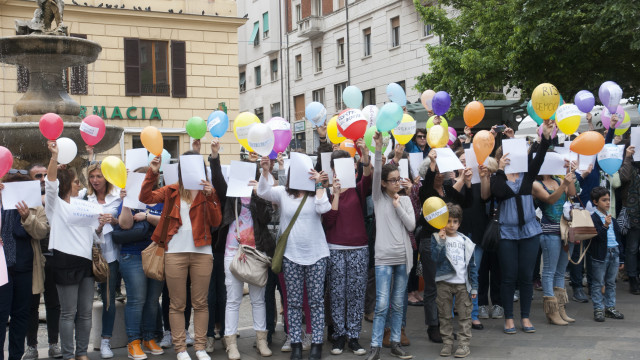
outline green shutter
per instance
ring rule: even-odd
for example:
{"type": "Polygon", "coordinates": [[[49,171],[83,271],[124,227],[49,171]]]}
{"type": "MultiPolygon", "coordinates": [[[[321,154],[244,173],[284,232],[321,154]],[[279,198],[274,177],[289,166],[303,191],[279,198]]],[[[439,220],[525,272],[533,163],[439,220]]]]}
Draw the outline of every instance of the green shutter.
{"type": "Polygon", "coordinates": [[[263,33],[266,33],[268,30],[269,32],[269,16],[268,12],[265,12],[263,15],[263,33]]]}
{"type": "Polygon", "coordinates": [[[252,33],[250,38],[249,43],[254,43],[259,30],[259,22],[255,22],[254,25],[252,33]]]}

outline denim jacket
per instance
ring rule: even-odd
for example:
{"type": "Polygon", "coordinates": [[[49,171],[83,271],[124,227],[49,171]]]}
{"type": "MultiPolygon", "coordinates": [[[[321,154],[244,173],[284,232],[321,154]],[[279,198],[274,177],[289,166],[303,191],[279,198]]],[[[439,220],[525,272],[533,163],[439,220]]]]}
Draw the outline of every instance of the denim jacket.
{"type": "MultiPolygon", "coordinates": [[[[431,255],[433,260],[436,264],[436,282],[445,280],[455,275],[455,270],[450,260],[447,256],[445,242],[440,242],[438,233],[434,233],[431,237],[431,255]]],[[[464,241],[465,245],[464,254],[467,267],[467,275],[466,284],[467,290],[472,294],[477,294],[478,290],[478,266],[475,262],[474,253],[475,244],[466,236],[459,232],[457,233],[464,241]]]]}

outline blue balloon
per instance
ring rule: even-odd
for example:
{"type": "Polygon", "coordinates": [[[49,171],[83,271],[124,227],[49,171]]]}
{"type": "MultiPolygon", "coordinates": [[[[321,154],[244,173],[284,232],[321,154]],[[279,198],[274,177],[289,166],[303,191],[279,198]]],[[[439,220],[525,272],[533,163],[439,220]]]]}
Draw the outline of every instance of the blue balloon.
{"type": "MultiPolygon", "coordinates": [[[[160,171],[163,171],[163,166],[165,163],[169,164],[171,157],[170,153],[165,149],[163,149],[163,151],[161,155],[161,164],[160,171]]],[[[155,155],[151,153],[149,153],[148,160],[149,164],[155,157],[155,155]]]]}
{"type": "Polygon", "coordinates": [[[347,87],[343,90],[342,98],[343,96],[343,101],[348,108],[359,109],[361,105],[363,100],[363,96],[361,90],[357,87],[352,85],[347,87]]]}
{"type": "Polygon", "coordinates": [[[216,110],[211,113],[208,118],[207,123],[207,128],[213,137],[222,137],[227,132],[229,125],[229,119],[226,113],[220,110],[216,110]]]}
{"type": "Polygon", "coordinates": [[[395,128],[401,123],[403,115],[403,109],[398,103],[392,102],[386,104],[382,107],[378,113],[376,120],[376,126],[379,132],[385,132],[390,131],[395,128]]]}
{"type": "Polygon", "coordinates": [[[530,100],[527,105],[527,112],[532,119],[539,125],[540,125],[543,123],[543,119],[539,117],[536,113],[533,108],[532,101],[530,100]]]}
{"type": "Polygon", "coordinates": [[[621,148],[614,144],[605,144],[605,145],[598,155],[598,164],[603,171],[604,171],[609,175],[613,175],[618,171],[622,164],[624,154],[623,153],[621,148]]]}
{"type": "Polygon", "coordinates": [[[305,115],[306,119],[312,123],[317,126],[322,126],[325,122],[327,115],[326,109],[322,103],[316,102],[311,102],[306,106],[305,111],[305,115]]]}
{"type": "Polygon", "coordinates": [[[608,159],[598,160],[598,163],[601,169],[607,173],[609,175],[613,175],[618,171],[622,164],[622,160],[620,159],[614,159],[610,158],[608,159]]]}
{"type": "Polygon", "coordinates": [[[406,105],[407,101],[405,92],[401,86],[399,84],[395,83],[389,83],[386,89],[386,92],[388,97],[392,102],[396,103],[401,106],[401,107],[406,105]]]}

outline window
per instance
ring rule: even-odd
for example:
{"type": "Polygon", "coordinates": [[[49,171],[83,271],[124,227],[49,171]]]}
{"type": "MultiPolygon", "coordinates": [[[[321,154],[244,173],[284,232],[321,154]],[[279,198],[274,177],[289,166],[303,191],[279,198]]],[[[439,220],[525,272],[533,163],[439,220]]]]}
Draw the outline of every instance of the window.
{"type": "Polygon", "coordinates": [[[281,117],[281,105],[279,102],[270,105],[271,109],[271,117],[281,117]]]}
{"type": "Polygon", "coordinates": [[[161,41],[140,40],[140,66],[141,88],[142,95],[169,95],[168,63],[167,59],[168,55],[168,46],[167,42],[161,41]]]}
{"type": "Polygon", "coordinates": [[[187,96],[186,72],[186,45],[184,41],[171,41],[171,42],[134,39],[124,39],[125,77],[125,96],[143,96],[147,95],[166,96],[172,95],[174,97],[183,98],[187,96]],[[171,74],[172,90],[169,84],[169,66],[171,66],[171,74]],[[171,52],[171,63],[169,63],[169,48],[171,52]]]}
{"type": "Polygon", "coordinates": [[[298,79],[302,78],[302,64],[301,55],[297,55],[296,58],[296,79],[298,79]]]}
{"type": "Polygon", "coordinates": [[[367,90],[363,91],[362,90],[363,98],[363,106],[372,105],[376,105],[376,103],[375,88],[367,90]]]}
{"type": "Polygon", "coordinates": [[[263,13],[263,38],[268,38],[269,34],[269,16],[268,12],[264,12],[266,13],[263,13]]]}
{"type": "Polygon", "coordinates": [[[278,81],[278,60],[277,58],[270,60],[271,78],[272,83],[273,81],[278,81]]]}
{"type": "Polygon", "coordinates": [[[432,35],[432,24],[428,23],[430,24],[424,24],[423,27],[423,37],[426,37],[432,35]]]}
{"type": "Polygon", "coordinates": [[[315,15],[318,16],[322,16],[322,0],[314,0],[314,7],[315,15]]]}
{"type": "Polygon", "coordinates": [[[255,79],[256,87],[262,86],[261,85],[261,68],[262,67],[258,66],[254,68],[255,75],[255,79]]]}
{"type": "Polygon", "coordinates": [[[246,72],[242,71],[244,72],[240,72],[239,77],[239,90],[241,93],[246,91],[246,72]]]}
{"type": "MultiPolygon", "coordinates": [[[[177,163],[181,152],[179,147],[180,141],[180,137],[176,136],[171,136],[163,135],[163,148],[169,152],[170,156],[170,163],[177,163]]],[[[139,135],[132,135],[132,148],[142,148],[143,146],[139,135]]]]}
{"type": "Polygon", "coordinates": [[[253,28],[249,41],[249,43],[253,43],[254,46],[258,46],[260,44],[259,27],[259,21],[256,21],[254,24],[253,28]]]}
{"type": "Polygon", "coordinates": [[[337,7],[337,9],[340,9],[344,7],[345,5],[345,0],[338,0],[337,7]]]}
{"type": "Polygon", "coordinates": [[[261,122],[264,122],[264,112],[263,107],[259,107],[259,108],[254,109],[254,114],[258,117],[261,122]]]}
{"type": "Polygon", "coordinates": [[[296,22],[300,22],[302,19],[301,5],[299,4],[297,4],[295,9],[296,11],[296,22]]]}
{"type": "Polygon", "coordinates": [[[300,120],[304,118],[305,114],[305,101],[304,94],[300,94],[302,95],[295,96],[294,99],[294,104],[295,118],[296,120],[300,120]]]}
{"type": "Polygon", "coordinates": [[[345,82],[334,85],[335,105],[336,111],[339,111],[345,109],[346,107],[342,100],[342,95],[347,86],[347,82],[345,82]]]}
{"type": "Polygon", "coordinates": [[[337,66],[344,65],[344,38],[340,38],[337,42],[337,66]]]}
{"type": "Polygon", "coordinates": [[[363,30],[363,38],[364,52],[364,56],[366,57],[371,55],[371,28],[367,28],[363,30]]]}
{"type": "Polygon", "coordinates": [[[322,89],[314,90],[312,93],[312,98],[314,102],[318,102],[322,104],[324,104],[324,95],[325,91],[323,87],[322,89]]]}
{"type": "Polygon", "coordinates": [[[400,46],[400,24],[399,17],[395,17],[391,19],[391,44],[392,48],[394,48],[400,46]]]}
{"type": "Polygon", "coordinates": [[[322,71],[322,49],[323,48],[319,47],[315,49],[315,72],[317,73],[322,71]]]}

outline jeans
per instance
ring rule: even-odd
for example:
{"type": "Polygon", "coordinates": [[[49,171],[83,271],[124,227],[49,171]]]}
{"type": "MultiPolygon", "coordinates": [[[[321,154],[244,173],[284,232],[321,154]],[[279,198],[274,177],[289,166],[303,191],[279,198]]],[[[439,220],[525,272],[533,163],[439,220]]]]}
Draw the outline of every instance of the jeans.
{"type": "Polygon", "coordinates": [[[636,228],[630,228],[626,236],[625,255],[625,266],[627,273],[630,278],[638,276],[638,255],[640,240],[640,229],[636,228]]]}
{"type": "Polygon", "coordinates": [[[68,359],[75,358],[79,356],[86,356],[88,347],[92,321],[92,315],[94,284],[94,277],[86,277],[81,280],[79,284],[69,285],[57,285],[58,294],[61,306],[60,327],[60,338],[61,348],[64,359],[68,359]],[[74,329],[75,331],[75,352],[74,349],[74,329]]]}
{"type": "MultiPolygon", "coordinates": [[[[478,267],[480,266],[482,259],[483,254],[483,250],[480,246],[476,245],[474,249],[474,260],[478,267]]],[[[476,298],[471,299],[472,301],[471,319],[474,321],[478,320],[478,296],[474,297],[476,298]]]]}
{"type": "Polygon", "coordinates": [[[109,305],[107,308],[107,291],[105,283],[98,283],[101,290],[101,296],[103,305],[102,318],[102,331],[101,336],[104,338],[111,338],[115,320],[116,310],[115,299],[117,282],[119,278],[118,274],[119,270],[119,263],[117,260],[109,263],[109,281],[108,285],[109,305]]]}
{"type": "MultiPolygon", "coordinates": [[[[224,257],[225,280],[227,299],[225,313],[225,336],[230,336],[238,333],[239,311],[243,296],[244,282],[237,279],[230,271],[230,266],[234,258],[233,256],[224,257]]],[[[265,287],[260,287],[250,284],[248,284],[250,298],[251,300],[254,330],[259,331],[266,331],[266,324],[265,287]]]]}
{"type": "Polygon", "coordinates": [[[8,283],[0,287],[0,350],[0,360],[4,360],[4,346],[7,327],[7,323],[9,323],[9,360],[20,360],[24,353],[25,338],[28,327],[30,315],[30,303],[32,295],[32,271],[20,272],[15,272],[9,269],[8,274],[8,283]]]}
{"type": "Polygon", "coordinates": [[[436,275],[436,265],[431,256],[431,242],[430,235],[425,237],[421,240],[420,251],[420,257],[423,267],[424,293],[423,297],[424,301],[425,325],[430,326],[438,326],[439,322],[438,317],[438,311],[436,301],[437,291],[435,279],[436,275]]]}
{"type": "MultiPolygon", "coordinates": [[[[543,289],[544,296],[550,297],[554,296],[554,287],[564,288],[565,284],[564,273],[568,263],[568,255],[563,248],[563,243],[559,234],[542,234],[540,237],[540,245],[542,249],[543,265],[541,280],[543,289]]],[[[572,254],[574,244],[569,242],[568,254],[572,254]]]]}
{"type": "MultiPolygon", "coordinates": [[[[401,328],[405,328],[406,326],[406,320],[408,308],[408,289],[407,292],[405,296],[404,297],[402,313],[402,319],[401,328]]],[[[391,328],[392,318],[391,320],[392,311],[388,311],[385,323],[385,328],[391,328]]],[[[408,280],[407,282],[407,287],[408,285],[408,280]]]]}
{"type": "Polygon", "coordinates": [[[606,257],[604,261],[592,260],[592,277],[591,294],[594,310],[597,310],[616,306],[616,277],[618,272],[619,262],[619,251],[618,247],[611,247],[613,248],[608,248],[606,257]],[[605,286],[605,294],[603,295],[601,291],[602,286],[605,286]]]}
{"type": "MultiPolygon", "coordinates": [[[[224,327],[225,319],[226,295],[224,263],[224,253],[214,253],[213,254],[214,259],[213,268],[209,285],[208,299],[209,317],[207,333],[207,337],[214,337],[216,323],[224,327]]],[[[189,307],[189,316],[191,311],[189,307]]]]}
{"type": "Polygon", "coordinates": [[[163,282],[148,278],[143,271],[141,255],[123,254],[120,263],[120,271],[124,280],[127,296],[127,301],[125,307],[125,316],[126,332],[129,342],[141,339],[147,341],[154,339],[156,328],[156,323],[158,308],[158,302],[163,286],[163,282]]]}
{"type": "Polygon", "coordinates": [[[488,252],[483,252],[478,273],[479,288],[477,297],[479,306],[489,306],[489,297],[492,305],[497,305],[501,306],[500,292],[501,274],[500,264],[497,252],[488,252]]]}
{"type": "MultiPolygon", "coordinates": [[[[54,270],[50,256],[45,256],[46,260],[44,270],[45,274],[44,285],[44,295],[46,314],[46,321],[48,336],[48,340],[49,344],[57,344],[59,335],[60,306],[56,286],[54,279],[54,270]]],[[[35,347],[38,345],[37,335],[39,324],[39,313],[40,298],[41,294],[32,295],[29,325],[27,333],[27,345],[35,347]]]]}
{"type": "Polygon", "coordinates": [[[400,265],[375,265],[376,279],[376,299],[375,314],[373,323],[371,347],[381,347],[383,338],[387,312],[391,310],[391,333],[390,340],[394,342],[400,342],[401,336],[401,331],[403,304],[407,297],[406,291],[408,276],[405,263],[400,265]]]}
{"type": "Polygon", "coordinates": [[[513,319],[513,297],[515,292],[516,284],[519,284],[520,296],[521,318],[529,318],[533,292],[532,279],[533,272],[540,243],[540,235],[529,238],[517,240],[500,239],[498,253],[501,265],[502,278],[501,289],[501,299],[505,314],[505,319],[513,319]]]}

